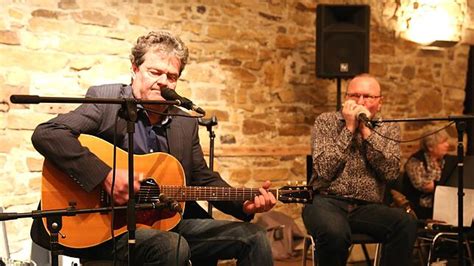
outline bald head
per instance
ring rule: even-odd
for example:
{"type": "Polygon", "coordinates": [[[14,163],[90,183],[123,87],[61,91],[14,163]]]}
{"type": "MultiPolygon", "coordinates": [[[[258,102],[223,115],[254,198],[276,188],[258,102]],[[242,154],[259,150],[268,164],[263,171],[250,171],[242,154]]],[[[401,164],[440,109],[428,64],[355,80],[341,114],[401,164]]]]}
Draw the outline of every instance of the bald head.
{"type": "Polygon", "coordinates": [[[382,103],[381,91],[381,87],[376,78],[368,74],[362,74],[353,78],[349,83],[347,89],[346,100],[354,100],[358,105],[362,105],[367,108],[370,112],[372,117],[374,117],[376,113],[380,111],[382,103]]]}
{"type": "Polygon", "coordinates": [[[376,95],[380,96],[381,94],[381,90],[380,85],[376,79],[372,76],[368,74],[363,74],[355,77],[349,82],[347,92],[350,93],[356,89],[356,88],[361,87],[365,88],[370,91],[369,94],[372,95],[376,95]]]}

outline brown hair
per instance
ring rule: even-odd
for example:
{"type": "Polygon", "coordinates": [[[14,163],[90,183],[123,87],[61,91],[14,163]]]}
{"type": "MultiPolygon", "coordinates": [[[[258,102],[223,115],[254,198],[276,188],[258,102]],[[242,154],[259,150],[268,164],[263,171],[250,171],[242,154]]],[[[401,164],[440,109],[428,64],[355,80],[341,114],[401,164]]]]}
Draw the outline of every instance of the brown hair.
{"type": "Polygon", "coordinates": [[[131,51],[130,59],[132,64],[138,67],[144,62],[144,55],[151,49],[153,49],[167,53],[175,55],[180,61],[180,75],[185,66],[187,63],[189,54],[188,49],[181,39],[168,31],[161,30],[159,31],[154,31],[150,32],[145,36],[140,36],[137,40],[131,51]]]}

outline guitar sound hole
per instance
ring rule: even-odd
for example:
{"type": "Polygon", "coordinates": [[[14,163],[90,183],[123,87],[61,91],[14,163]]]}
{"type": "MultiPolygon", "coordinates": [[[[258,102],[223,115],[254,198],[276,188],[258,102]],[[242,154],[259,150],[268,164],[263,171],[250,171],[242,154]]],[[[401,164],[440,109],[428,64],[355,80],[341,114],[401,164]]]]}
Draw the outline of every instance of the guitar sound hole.
{"type": "Polygon", "coordinates": [[[139,192],[135,195],[135,199],[137,203],[150,203],[157,202],[160,194],[160,188],[159,186],[154,179],[150,178],[149,178],[142,181],[141,184],[139,192]]]}
{"type": "MultiPolygon", "coordinates": [[[[160,220],[169,218],[175,216],[176,212],[171,211],[163,205],[157,204],[154,209],[136,209],[136,220],[137,224],[152,226],[155,222],[160,220]]],[[[149,178],[141,182],[140,190],[135,194],[136,204],[151,203],[158,203],[158,198],[160,194],[160,188],[154,179],[149,178]]],[[[118,229],[126,225],[126,211],[121,212],[117,213],[114,225],[114,228],[118,229]]]]}

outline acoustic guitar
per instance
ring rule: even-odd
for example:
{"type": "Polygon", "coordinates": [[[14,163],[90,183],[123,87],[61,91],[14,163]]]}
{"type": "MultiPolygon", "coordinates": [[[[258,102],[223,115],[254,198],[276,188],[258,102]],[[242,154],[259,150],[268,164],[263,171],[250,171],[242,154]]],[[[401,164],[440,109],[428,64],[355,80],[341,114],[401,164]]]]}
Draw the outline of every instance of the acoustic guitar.
{"type": "MultiPolygon", "coordinates": [[[[167,153],[151,153],[144,155],[134,155],[134,162],[135,172],[143,176],[140,189],[136,194],[135,200],[137,204],[158,202],[161,194],[178,201],[184,211],[186,201],[206,200],[211,201],[240,201],[251,199],[260,194],[257,188],[205,187],[185,186],[184,170],[177,159],[167,153]]],[[[46,160],[43,166],[42,177],[41,210],[54,210],[72,208],[76,210],[84,209],[108,207],[110,202],[108,194],[99,186],[91,192],[86,192],[73,180],[46,160]]],[[[59,237],[59,243],[65,246],[73,248],[83,248],[95,246],[111,239],[111,226],[112,216],[110,212],[97,212],[63,217],[61,233],[64,237],[59,237]]],[[[152,228],[165,231],[174,228],[182,217],[174,211],[162,209],[137,210],[136,215],[137,228],[152,228]]],[[[288,203],[292,202],[301,203],[309,202],[312,198],[312,189],[307,186],[285,186],[279,189],[269,189],[280,202],[288,203]]],[[[99,138],[83,134],[78,138],[82,145],[88,149],[111,167],[113,163],[113,145],[99,138]]],[[[126,232],[127,228],[125,211],[116,211],[113,226],[115,236],[126,232]]],[[[127,152],[117,149],[117,168],[127,168],[128,156],[127,152]]],[[[47,231],[46,217],[42,221],[47,231]]]]}

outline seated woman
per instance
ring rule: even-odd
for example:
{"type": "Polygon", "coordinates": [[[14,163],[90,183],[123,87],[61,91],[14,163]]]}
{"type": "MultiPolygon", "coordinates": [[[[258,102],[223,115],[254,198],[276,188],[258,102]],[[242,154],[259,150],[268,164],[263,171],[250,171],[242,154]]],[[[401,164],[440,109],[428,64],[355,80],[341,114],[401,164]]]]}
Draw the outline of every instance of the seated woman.
{"type": "Polygon", "coordinates": [[[404,189],[405,195],[412,204],[415,212],[419,219],[431,219],[433,214],[433,202],[435,187],[441,178],[448,150],[450,145],[448,141],[448,136],[446,132],[441,131],[423,138],[420,142],[420,149],[411,156],[406,163],[405,166],[404,189]]]}

